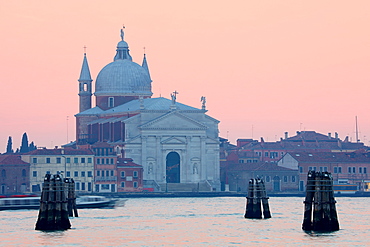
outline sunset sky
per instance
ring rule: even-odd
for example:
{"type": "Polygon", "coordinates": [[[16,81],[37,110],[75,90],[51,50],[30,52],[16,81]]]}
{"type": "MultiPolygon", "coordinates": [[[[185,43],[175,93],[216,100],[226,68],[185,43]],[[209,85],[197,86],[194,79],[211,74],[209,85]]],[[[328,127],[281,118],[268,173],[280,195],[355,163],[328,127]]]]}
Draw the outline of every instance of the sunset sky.
{"type": "Polygon", "coordinates": [[[78,111],[78,82],[85,45],[91,73],[94,83],[99,72],[105,65],[113,61],[116,46],[120,39],[120,28],[125,25],[125,39],[128,43],[134,61],[141,64],[145,46],[152,81],[153,97],[170,97],[170,93],[177,89],[179,102],[201,108],[200,97],[206,95],[208,114],[220,121],[219,128],[221,137],[228,138],[232,144],[239,138],[263,138],[267,141],[279,140],[287,131],[291,137],[299,130],[314,130],[324,134],[337,132],[342,140],[347,136],[355,142],[355,116],[358,118],[359,137],[366,145],[370,144],[369,96],[370,90],[370,1],[263,1],[235,0],[231,1],[199,0],[175,1],[171,0],[143,1],[106,0],[82,1],[71,0],[57,1],[36,0],[30,1],[16,1],[0,0],[0,105],[0,153],[5,152],[8,136],[12,136],[14,149],[20,146],[22,134],[27,131],[29,141],[34,141],[37,146],[49,148],[75,140],[75,115],[78,111]]]}

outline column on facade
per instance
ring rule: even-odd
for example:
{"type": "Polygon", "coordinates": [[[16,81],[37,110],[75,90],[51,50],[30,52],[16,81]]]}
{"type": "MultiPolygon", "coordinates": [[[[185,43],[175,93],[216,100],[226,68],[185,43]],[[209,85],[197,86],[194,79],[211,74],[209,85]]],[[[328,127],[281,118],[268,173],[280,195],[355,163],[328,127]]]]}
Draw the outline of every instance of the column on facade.
{"type": "Polygon", "coordinates": [[[185,182],[195,182],[193,181],[192,180],[192,175],[191,177],[192,171],[192,165],[190,160],[191,140],[191,136],[186,136],[186,147],[184,157],[184,166],[185,180],[186,178],[185,182]]]}
{"type": "MultiPolygon", "coordinates": [[[[141,137],[142,141],[142,146],[141,150],[142,150],[141,158],[141,162],[144,169],[144,174],[146,174],[145,178],[148,179],[150,179],[148,173],[147,155],[147,136],[143,136],[141,137]]],[[[151,175],[150,176],[151,178],[151,175]]]]}
{"type": "Polygon", "coordinates": [[[200,163],[201,169],[200,179],[203,180],[207,180],[207,172],[206,155],[206,138],[205,136],[201,136],[200,139],[200,148],[201,146],[200,155],[200,163]]]}
{"type": "Polygon", "coordinates": [[[156,180],[161,182],[165,181],[165,176],[166,174],[164,168],[165,170],[165,166],[163,166],[163,148],[161,144],[161,136],[156,136],[156,163],[155,168],[153,168],[156,177],[155,178],[156,180]]]}

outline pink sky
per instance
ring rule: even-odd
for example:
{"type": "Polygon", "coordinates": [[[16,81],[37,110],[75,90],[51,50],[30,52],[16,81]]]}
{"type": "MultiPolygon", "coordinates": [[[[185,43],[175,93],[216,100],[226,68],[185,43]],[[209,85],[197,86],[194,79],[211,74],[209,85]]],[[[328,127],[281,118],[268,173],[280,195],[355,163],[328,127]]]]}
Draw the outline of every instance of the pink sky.
{"type": "Polygon", "coordinates": [[[1,78],[0,103],[0,153],[5,152],[8,136],[12,136],[14,149],[20,146],[22,133],[27,132],[30,141],[41,147],[51,147],[75,140],[75,115],[78,111],[78,80],[84,52],[83,46],[87,45],[87,55],[94,84],[98,73],[104,66],[113,60],[121,26],[125,24],[125,39],[129,44],[134,61],[141,64],[143,52],[145,46],[153,84],[153,97],[163,96],[169,98],[172,91],[179,91],[178,102],[201,108],[200,96],[206,96],[208,114],[221,121],[219,127],[221,137],[227,137],[234,144],[238,138],[250,138],[274,141],[284,136],[286,130],[291,137],[298,130],[314,130],[323,134],[338,132],[340,139],[348,136],[355,141],[355,116],[358,116],[359,138],[368,146],[370,139],[369,96],[370,88],[370,34],[368,26],[370,22],[370,1],[256,1],[236,0],[227,2],[206,0],[174,1],[125,1],[119,0],[103,1],[14,1],[0,0],[0,74],[1,78]]]}

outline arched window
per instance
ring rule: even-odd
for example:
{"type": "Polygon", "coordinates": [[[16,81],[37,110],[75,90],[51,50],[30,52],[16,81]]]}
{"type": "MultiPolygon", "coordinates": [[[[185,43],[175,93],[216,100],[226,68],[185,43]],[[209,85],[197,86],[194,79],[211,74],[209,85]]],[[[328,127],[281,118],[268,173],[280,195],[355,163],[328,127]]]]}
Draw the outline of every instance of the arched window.
{"type": "Polygon", "coordinates": [[[108,107],[114,107],[114,98],[113,97],[109,97],[108,100],[108,107]]]}
{"type": "Polygon", "coordinates": [[[6,178],[6,170],[4,168],[1,173],[1,176],[4,178],[6,178]]]}

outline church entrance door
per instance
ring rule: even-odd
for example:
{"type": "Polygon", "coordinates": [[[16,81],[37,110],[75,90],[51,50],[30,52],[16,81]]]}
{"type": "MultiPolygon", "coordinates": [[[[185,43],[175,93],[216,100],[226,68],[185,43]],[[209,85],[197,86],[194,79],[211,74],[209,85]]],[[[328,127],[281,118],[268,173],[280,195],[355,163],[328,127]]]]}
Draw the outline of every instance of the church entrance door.
{"type": "Polygon", "coordinates": [[[167,183],[180,183],[180,157],[178,153],[176,152],[171,152],[167,155],[166,160],[166,178],[167,183]]]}

